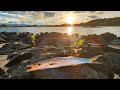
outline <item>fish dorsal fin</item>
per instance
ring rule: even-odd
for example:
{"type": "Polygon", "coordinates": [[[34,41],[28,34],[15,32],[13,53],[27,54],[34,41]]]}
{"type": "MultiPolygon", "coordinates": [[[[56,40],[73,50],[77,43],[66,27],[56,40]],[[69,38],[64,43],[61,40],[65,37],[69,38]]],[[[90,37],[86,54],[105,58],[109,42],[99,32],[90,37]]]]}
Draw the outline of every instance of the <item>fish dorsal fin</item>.
{"type": "Polygon", "coordinates": [[[103,55],[99,55],[95,56],[89,59],[93,59],[91,60],[94,61],[101,56],[103,55]]]}

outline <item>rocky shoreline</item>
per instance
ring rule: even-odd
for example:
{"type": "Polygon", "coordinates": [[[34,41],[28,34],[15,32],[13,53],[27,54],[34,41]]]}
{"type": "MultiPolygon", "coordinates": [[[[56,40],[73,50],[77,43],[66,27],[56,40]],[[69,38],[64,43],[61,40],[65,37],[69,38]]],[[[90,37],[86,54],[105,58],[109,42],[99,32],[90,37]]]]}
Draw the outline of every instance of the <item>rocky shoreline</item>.
{"type": "MultiPolygon", "coordinates": [[[[22,33],[12,32],[1,32],[0,35],[0,79],[116,79],[115,75],[120,75],[120,46],[120,37],[111,33],[104,33],[100,35],[95,35],[97,34],[91,35],[84,36],[86,35],[84,35],[80,37],[78,34],[67,35],[65,32],[65,34],[53,32],[49,33],[48,32],[44,33],[37,34],[36,37],[36,41],[35,39],[36,46],[32,48],[32,44],[31,33],[27,32],[22,33]],[[32,72],[28,73],[26,71],[26,66],[33,63],[44,60],[49,59],[56,57],[66,57],[71,56],[83,58],[91,58],[98,55],[102,55],[100,57],[95,60],[104,63],[100,65],[98,64],[84,64],[75,66],[63,67],[54,69],[50,69],[39,71],[32,72]],[[80,39],[84,39],[85,41],[83,46],[77,47],[77,48],[72,45],[80,39]]],[[[118,77],[117,77],[118,80],[120,78],[118,77]]]]}

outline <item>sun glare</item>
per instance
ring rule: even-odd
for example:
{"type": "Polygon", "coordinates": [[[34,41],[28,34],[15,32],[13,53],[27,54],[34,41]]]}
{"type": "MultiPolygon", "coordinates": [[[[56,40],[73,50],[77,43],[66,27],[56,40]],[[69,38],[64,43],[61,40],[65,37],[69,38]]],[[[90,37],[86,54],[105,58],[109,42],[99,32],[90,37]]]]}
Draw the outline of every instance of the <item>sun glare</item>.
{"type": "Polygon", "coordinates": [[[72,16],[68,16],[67,21],[66,19],[67,23],[72,25],[73,23],[73,17],[72,16]]]}
{"type": "Polygon", "coordinates": [[[72,27],[68,27],[67,31],[68,35],[71,35],[72,33],[72,29],[73,31],[72,27]]]}

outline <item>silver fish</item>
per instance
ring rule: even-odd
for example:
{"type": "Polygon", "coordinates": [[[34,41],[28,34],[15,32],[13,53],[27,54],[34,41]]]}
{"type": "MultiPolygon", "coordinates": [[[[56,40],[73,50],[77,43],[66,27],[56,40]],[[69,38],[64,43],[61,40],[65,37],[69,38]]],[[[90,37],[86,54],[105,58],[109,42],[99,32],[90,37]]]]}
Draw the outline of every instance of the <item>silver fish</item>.
{"type": "Polygon", "coordinates": [[[99,62],[93,62],[94,60],[93,59],[85,58],[71,57],[56,57],[58,58],[54,58],[42,61],[26,66],[28,67],[28,70],[25,72],[29,72],[39,70],[49,69],[52,68],[56,68],[68,66],[73,66],[81,64],[89,63],[102,64],[99,62]]]}

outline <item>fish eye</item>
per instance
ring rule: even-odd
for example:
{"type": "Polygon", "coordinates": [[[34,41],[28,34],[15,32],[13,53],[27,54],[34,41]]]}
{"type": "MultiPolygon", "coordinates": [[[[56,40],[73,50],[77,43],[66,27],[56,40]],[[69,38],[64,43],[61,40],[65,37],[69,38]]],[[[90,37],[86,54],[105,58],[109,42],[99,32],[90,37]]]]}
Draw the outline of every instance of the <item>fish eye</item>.
{"type": "Polygon", "coordinates": [[[31,69],[33,67],[28,67],[26,68],[31,69]]]}
{"type": "Polygon", "coordinates": [[[38,64],[40,66],[43,64],[38,64]]]}

